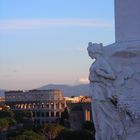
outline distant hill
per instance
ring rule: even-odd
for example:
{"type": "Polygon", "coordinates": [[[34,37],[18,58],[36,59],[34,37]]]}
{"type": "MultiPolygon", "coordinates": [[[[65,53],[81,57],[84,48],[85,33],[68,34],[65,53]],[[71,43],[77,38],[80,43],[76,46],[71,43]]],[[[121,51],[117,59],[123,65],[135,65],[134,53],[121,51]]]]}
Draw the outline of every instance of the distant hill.
{"type": "MultiPolygon", "coordinates": [[[[64,96],[69,96],[67,97],[74,96],[85,95],[89,96],[90,95],[89,92],[90,92],[89,85],[87,84],[74,85],[74,86],[65,85],[53,84],[49,84],[44,86],[43,86],[38,89],[42,89],[44,90],[51,89],[59,89],[63,92],[64,96]]],[[[5,95],[4,94],[4,90],[0,89],[0,96],[4,97],[5,95]]]]}
{"type": "Polygon", "coordinates": [[[0,96],[2,97],[6,96],[4,94],[4,90],[1,90],[0,88],[0,96]]]}
{"type": "Polygon", "coordinates": [[[59,89],[63,92],[64,96],[70,96],[68,97],[73,96],[85,95],[89,96],[90,95],[89,92],[90,92],[89,85],[87,84],[82,84],[73,86],[65,85],[50,84],[48,85],[46,85],[39,88],[40,89],[45,89],[43,90],[50,89],[59,89]]]}

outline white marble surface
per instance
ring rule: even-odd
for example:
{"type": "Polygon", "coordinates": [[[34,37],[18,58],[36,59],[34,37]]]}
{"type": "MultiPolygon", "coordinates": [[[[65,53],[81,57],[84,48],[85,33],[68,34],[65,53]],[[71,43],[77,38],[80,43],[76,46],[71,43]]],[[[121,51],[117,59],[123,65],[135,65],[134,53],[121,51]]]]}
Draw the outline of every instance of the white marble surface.
{"type": "Polygon", "coordinates": [[[140,0],[115,0],[115,30],[116,38],[116,42],[121,42],[139,40],[140,42],[140,0]]]}
{"type": "Polygon", "coordinates": [[[93,119],[94,121],[96,132],[96,140],[140,140],[140,0],[115,0],[115,43],[104,47],[102,43],[98,44],[99,43],[89,43],[88,48],[88,53],[91,58],[94,59],[93,63],[90,68],[89,76],[91,91],[91,95],[93,99],[92,104],[93,119]]]}
{"type": "Polygon", "coordinates": [[[93,115],[93,119],[95,124],[96,134],[96,140],[140,140],[140,46],[138,41],[135,42],[116,43],[105,47],[101,44],[93,43],[90,42],[88,46],[88,53],[91,58],[94,59],[93,63],[90,68],[90,72],[89,77],[91,89],[91,94],[93,98],[92,107],[93,115]]]}

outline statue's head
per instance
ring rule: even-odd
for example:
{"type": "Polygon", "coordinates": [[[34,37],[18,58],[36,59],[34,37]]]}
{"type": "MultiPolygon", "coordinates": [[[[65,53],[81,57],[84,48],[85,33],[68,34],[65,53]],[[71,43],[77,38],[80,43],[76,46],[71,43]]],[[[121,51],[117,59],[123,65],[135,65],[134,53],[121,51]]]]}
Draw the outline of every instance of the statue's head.
{"type": "Polygon", "coordinates": [[[88,48],[87,48],[89,56],[93,59],[96,58],[97,55],[102,55],[102,47],[103,47],[102,43],[97,44],[99,43],[95,43],[89,42],[88,44],[88,48]]]}

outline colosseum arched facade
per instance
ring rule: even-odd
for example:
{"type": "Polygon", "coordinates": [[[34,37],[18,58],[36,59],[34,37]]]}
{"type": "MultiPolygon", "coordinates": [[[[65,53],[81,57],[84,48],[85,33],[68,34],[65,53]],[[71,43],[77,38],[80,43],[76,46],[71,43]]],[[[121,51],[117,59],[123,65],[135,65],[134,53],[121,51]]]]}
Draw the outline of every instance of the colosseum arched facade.
{"type": "Polygon", "coordinates": [[[51,122],[55,122],[60,119],[61,115],[61,114],[64,110],[66,106],[66,103],[62,93],[60,90],[52,89],[48,90],[38,90],[20,91],[9,91],[5,92],[5,101],[7,105],[9,105],[12,110],[29,110],[31,111],[33,115],[33,119],[36,125],[37,124],[41,124],[51,122]]]}

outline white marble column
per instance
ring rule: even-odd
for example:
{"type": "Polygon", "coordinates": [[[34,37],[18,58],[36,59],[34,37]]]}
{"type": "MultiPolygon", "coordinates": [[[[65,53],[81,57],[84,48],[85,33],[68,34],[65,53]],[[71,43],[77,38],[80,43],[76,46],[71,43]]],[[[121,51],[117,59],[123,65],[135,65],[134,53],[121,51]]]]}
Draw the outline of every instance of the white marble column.
{"type": "Polygon", "coordinates": [[[115,37],[116,43],[119,42],[123,42],[136,41],[140,41],[140,0],[115,0],[115,37]]]}

